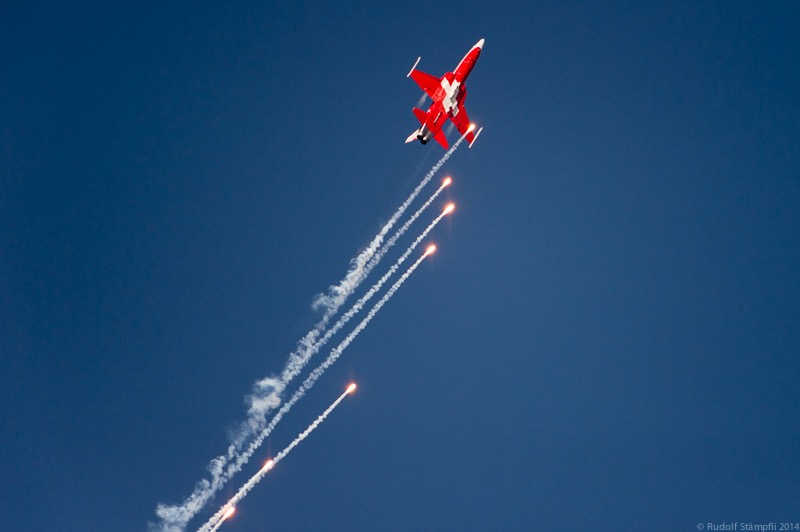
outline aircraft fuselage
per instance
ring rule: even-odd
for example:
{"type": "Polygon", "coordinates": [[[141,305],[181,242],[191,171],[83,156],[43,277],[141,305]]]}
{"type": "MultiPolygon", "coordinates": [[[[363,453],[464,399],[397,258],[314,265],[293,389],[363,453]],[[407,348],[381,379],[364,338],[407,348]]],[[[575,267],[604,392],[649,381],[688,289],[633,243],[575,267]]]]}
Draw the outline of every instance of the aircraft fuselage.
{"type": "Polygon", "coordinates": [[[419,140],[424,144],[434,137],[446,150],[448,146],[442,128],[448,119],[452,120],[462,135],[467,135],[468,142],[472,143],[477,135],[473,134],[463,105],[466,97],[466,89],[465,82],[481,53],[484,39],[480,39],[470,50],[459,63],[454,71],[445,73],[440,79],[415,69],[420,60],[418,59],[408,76],[413,78],[432,100],[432,104],[426,112],[416,108],[412,110],[422,126],[405,141],[419,140]]]}

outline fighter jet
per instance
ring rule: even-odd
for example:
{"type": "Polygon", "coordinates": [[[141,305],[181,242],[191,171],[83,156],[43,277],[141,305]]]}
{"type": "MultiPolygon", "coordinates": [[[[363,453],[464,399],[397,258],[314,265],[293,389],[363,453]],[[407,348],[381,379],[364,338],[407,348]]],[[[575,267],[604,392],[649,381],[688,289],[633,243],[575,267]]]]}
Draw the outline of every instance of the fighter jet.
{"type": "Polygon", "coordinates": [[[431,138],[435,139],[444,149],[448,149],[448,142],[442,128],[448,118],[453,122],[458,130],[462,135],[466,134],[466,140],[472,145],[482,130],[474,131],[474,127],[470,122],[464,107],[464,101],[467,95],[465,81],[473,68],[482,50],[484,39],[480,39],[470,50],[457,66],[454,72],[446,72],[441,79],[416,69],[421,58],[418,59],[408,74],[433,101],[427,112],[415,107],[412,111],[421,124],[420,128],[412,133],[405,142],[407,143],[418,140],[425,145],[431,138]]]}

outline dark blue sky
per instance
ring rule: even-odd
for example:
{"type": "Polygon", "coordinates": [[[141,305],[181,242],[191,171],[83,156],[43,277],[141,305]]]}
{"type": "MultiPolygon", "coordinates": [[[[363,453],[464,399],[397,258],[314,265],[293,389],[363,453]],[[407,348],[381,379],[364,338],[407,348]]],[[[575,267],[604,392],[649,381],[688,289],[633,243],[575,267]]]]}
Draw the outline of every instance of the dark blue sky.
{"type": "Polygon", "coordinates": [[[402,144],[417,123],[410,111],[421,92],[405,75],[419,54],[421,70],[437,75],[451,69],[480,37],[487,38],[484,51],[468,82],[467,110],[485,129],[473,149],[459,148],[440,176],[452,175],[456,211],[434,233],[441,250],[421,267],[274,433],[246,474],[223,491],[228,496],[270,454],[278,453],[355,378],[361,387],[253,491],[223,530],[696,530],[696,523],[800,521],[800,46],[800,9],[791,2],[527,3],[230,5],[184,2],[128,5],[38,3],[2,7],[0,109],[0,462],[2,530],[144,531],[158,502],[177,503],[189,494],[244,413],[243,399],[254,380],[281,370],[289,351],[315,321],[311,298],[342,277],[350,258],[363,248],[443,151],[437,145],[402,144]]]}

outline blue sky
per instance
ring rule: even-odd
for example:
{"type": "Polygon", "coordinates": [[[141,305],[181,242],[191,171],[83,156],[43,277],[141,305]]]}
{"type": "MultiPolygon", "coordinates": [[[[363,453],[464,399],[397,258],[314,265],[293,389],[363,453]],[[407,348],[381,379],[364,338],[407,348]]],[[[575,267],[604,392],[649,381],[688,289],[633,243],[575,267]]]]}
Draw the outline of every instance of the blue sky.
{"type": "Polygon", "coordinates": [[[790,3],[719,2],[567,3],[350,4],[318,2],[292,5],[181,2],[117,7],[90,3],[9,5],[1,8],[0,167],[0,477],[4,481],[0,530],[145,530],[158,502],[177,503],[189,494],[245,413],[243,399],[256,379],[279,372],[298,339],[316,322],[311,298],[335,282],[443,152],[438,145],[402,144],[417,123],[411,112],[421,92],[405,74],[421,54],[420,69],[440,76],[482,36],[487,45],[467,84],[469,117],[486,128],[473,149],[459,148],[439,175],[455,179],[445,196],[458,206],[437,228],[432,238],[439,247],[272,435],[248,473],[227,486],[213,510],[268,457],[283,448],[355,379],[360,388],[254,490],[223,530],[696,530],[696,523],[800,521],[800,205],[798,7],[790,3]]]}

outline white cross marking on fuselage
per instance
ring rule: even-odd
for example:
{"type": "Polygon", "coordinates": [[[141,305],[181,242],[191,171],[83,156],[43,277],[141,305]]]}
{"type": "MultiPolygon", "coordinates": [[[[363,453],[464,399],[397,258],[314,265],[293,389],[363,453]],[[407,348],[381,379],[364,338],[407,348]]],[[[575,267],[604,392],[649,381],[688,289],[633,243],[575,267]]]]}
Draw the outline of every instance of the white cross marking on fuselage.
{"type": "Polygon", "coordinates": [[[445,110],[449,113],[456,108],[456,101],[460,86],[460,83],[455,81],[451,84],[445,77],[440,81],[445,94],[442,103],[445,110]]]}

